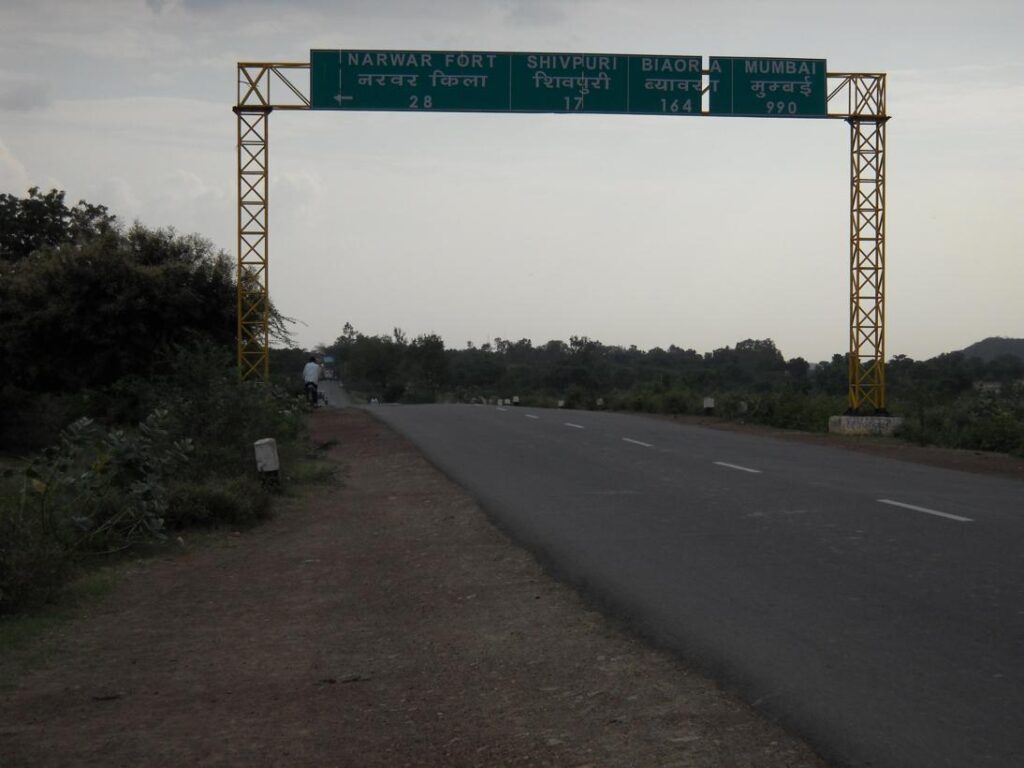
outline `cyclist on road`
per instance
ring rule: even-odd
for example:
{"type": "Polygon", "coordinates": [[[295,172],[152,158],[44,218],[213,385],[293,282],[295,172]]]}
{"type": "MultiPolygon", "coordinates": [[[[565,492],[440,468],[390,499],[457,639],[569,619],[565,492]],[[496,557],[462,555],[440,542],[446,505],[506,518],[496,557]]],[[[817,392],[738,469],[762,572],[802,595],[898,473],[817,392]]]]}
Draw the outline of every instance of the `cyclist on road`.
{"type": "Polygon", "coordinates": [[[322,369],[314,356],[311,356],[303,369],[303,376],[306,395],[310,405],[315,407],[318,402],[318,385],[319,381],[322,377],[322,369]]]}

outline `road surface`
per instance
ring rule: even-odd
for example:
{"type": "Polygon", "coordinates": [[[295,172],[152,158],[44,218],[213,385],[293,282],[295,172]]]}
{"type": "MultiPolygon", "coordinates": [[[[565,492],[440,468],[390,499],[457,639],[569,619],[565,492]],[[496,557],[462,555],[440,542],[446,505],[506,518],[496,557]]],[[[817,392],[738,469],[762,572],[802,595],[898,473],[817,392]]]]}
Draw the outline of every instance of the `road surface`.
{"type": "Polygon", "coordinates": [[[325,379],[320,381],[318,387],[319,392],[326,398],[326,402],[329,407],[342,408],[350,406],[352,402],[347,392],[342,388],[337,380],[329,380],[325,379]]]}
{"type": "Polygon", "coordinates": [[[617,414],[487,406],[375,406],[370,411],[411,439],[436,465],[478,497],[498,523],[560,573],[658,640],[709,670],[808,739],[827,758],[843,765],[903,768],[1006,768],[1024,765],[1024,483],[932,468],[843,451],[617,414]]]}

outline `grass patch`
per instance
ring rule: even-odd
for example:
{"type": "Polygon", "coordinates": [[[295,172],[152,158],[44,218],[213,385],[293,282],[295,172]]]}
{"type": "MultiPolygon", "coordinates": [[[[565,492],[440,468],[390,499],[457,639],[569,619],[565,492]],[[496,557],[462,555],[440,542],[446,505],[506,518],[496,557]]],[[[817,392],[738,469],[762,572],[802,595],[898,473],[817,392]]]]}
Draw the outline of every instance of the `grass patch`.
{"type": "Polygon", "coordinates": [[[226,479],[206,480],[178,483],[171,488],[168,511],[164,520],[169,528],[175,530],[199,526],[206,527],[226,525],[231,526],[245,526],[267,519],[271,513],[271,501],[269,491],[255,478],[248,475],[226,479]]]}
{"type": "Polygon", "coordinates": [[[331,485],[340,481],[339,474],[339,468],[337,464],[326,459],[306,457],[297,461],[286,471],[285,476],[289,486],[320,485],[331,485]]]}
{"type": "Polygon", "coordinates": [[[59,600],[31,611],[0,616],[0,691],[9,691],[15,687],[18,679],[26,670],[43,666],[57,650],[61,639],[60,628],[81,615],[83,610],[99,601],[111,592],[130,563],[127,559],[122,563],[107,565],[83,572],[66,585],[59,600]]]}
{"type": "Polygon", "coordinates": [[[295,443],[283,447],[281,454],[282,478],[283,489],[288,492],[296,486],[312,485],[316,486],[331,485],[341,482],[340,466],[328,456],[330,450],[338,445],[338,441],[332,439],[322,443],[316,444],[308,442],[300,444],[295,443]]]}

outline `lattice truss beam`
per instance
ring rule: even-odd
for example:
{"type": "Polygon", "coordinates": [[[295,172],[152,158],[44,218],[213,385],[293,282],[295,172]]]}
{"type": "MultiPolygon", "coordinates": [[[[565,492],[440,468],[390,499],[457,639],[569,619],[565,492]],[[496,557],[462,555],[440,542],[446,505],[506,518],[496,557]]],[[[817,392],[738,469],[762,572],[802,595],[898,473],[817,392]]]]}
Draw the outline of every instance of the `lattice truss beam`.
{"type": "Polygon", "coordinates": [[[870,407],[878,414],[886,411],[885,362],[885,175],[886,79],[884,74],[866,75],[835,75],[836,85],[829,96],[830,114],[836,111],[850,123],[850,329],[848,359],[848,406],[851,414],[870,407]]]}
{"type": "Polygon", "coordinates": [[[237,307],[238,365],[243,379],[258,376],[266,377],[268,370],[270,304],[269,297],[267,228],[268,224],[268,110],[258,111],[238,111],[238,218],[237,307]]]}
{"type": "Polygon", "coordinates": [[[885,357],[885,119],[877,120],[851,120],[851,201],[850,302],[849,406],[854,411],[869,405],[878,413],[886,410],[884,361],[885,357]]]}
{"type": "Polygon", "coordinates": [[[239,63],[238,67],[236,116],[237,120],[238,216],[237,263],[237,318],[238,366],[242,379],[267,378],[269,371],[269,335],[270,323],[268,218],[269,214],[269,170],[268,137],[269,115],[275,109],[308,109],[308,100],[300,89],[287,77],[287,70],[308,69],[309,64],[285,64],[239,63]],[[279,104],[272,103],[271,85],[273,81],[285,85],[285,99],[279,104]]]}
{"type": "MultiPolygon", "coordinates": [[[[884,413],[886,405],[884,362],[885,346],[885,166],[886,76],[882,74],[829,73],[828,117],[847,119],[851,125],[850,284],[849,409],[853,413],[867,406],[884,413]]],[[[296,85],[291,78],[310,67],[306,62],[284,63],[239,63],[236,114],[238,118],[238,362],[242,378],[267,377],[270,310],[268,274],[268,116],[275,109],[309,110],[308,83],[296,85]],[[284,87],[284,98],[272,99],[271,83],[284,87]]]]}

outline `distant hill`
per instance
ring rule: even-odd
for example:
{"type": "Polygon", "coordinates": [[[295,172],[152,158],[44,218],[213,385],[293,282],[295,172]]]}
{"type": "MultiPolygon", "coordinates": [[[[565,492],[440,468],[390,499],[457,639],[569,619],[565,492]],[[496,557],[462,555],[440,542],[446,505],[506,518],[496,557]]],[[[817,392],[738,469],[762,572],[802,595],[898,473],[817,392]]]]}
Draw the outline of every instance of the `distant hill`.
{"type": "Polygon", "coordinates": [[[988,363],[1001,355],[1011,355],[1024,360],[1024,339],[1020,339],[997,337],[990,337],[969,346],[962,350],[963,354],[967,357],[976,357],[988,363]]]}

